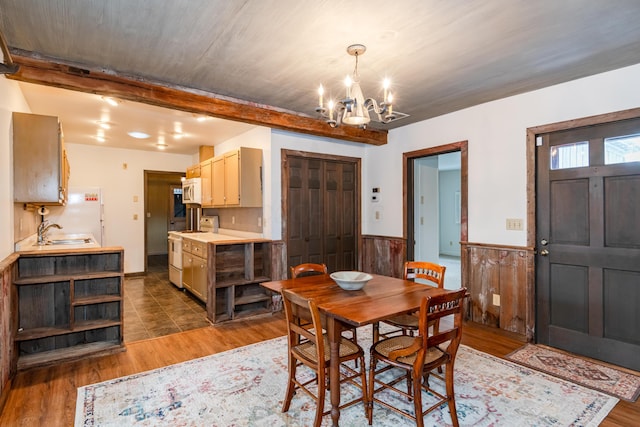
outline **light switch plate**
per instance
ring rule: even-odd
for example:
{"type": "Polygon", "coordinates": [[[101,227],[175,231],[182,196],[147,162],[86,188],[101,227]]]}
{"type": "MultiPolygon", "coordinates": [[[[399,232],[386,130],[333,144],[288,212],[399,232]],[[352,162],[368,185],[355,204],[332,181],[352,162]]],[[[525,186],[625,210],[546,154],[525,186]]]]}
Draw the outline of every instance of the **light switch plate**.
{"type": "Polygon", "coordinates": [[[517,231],[523,230],[523,220],[520,218],[507,218],[506,221],[506,229],[509,230],[519,230],[517,231]]]}

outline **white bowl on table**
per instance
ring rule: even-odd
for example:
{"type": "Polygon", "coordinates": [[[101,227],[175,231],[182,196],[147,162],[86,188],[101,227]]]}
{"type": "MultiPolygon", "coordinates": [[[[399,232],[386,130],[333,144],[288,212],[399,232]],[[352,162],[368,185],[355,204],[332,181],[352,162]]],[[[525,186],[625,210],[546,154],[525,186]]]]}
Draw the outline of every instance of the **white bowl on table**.
{"type": "Polygon", "coordinates": [[[371,275],[363,272],[355,271],[340,271],[329,274],[330,276],[342,289],[347,290],[359,290],[363,288],[366,284],[366,283],[372,279],[371,275]]]}

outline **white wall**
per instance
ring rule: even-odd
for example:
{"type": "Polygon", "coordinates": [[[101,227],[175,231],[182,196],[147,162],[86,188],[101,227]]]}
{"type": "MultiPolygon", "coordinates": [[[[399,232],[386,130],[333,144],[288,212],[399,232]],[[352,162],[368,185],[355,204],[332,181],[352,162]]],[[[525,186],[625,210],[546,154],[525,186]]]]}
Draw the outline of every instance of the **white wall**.
{"type": "Polygon", "coordinates": [[[101,187],[104,201],[105,231],[105,240],[102,246],[122,246],[125,251],[125,273],[144,272],[144,170],[185,172],[187,167],[193,165],[193,157],[189,155],[179,155],[160,152],[131,150],[66,143],[71,171],[69,187],[92,186],[101,187]],[[134,203],[134,195],[138,201],[134,203]],[[137,214],[137,220],[132,219],[137,214]],[[126,163],[126,169],[122,166],[126,163]]]}
{"type": "Polygon", "coordinates": [[[372,220],[372,203],[366,200],[363,204],[364,212],[363,234],[391,236],[402,236],[403,225],[402,192],[402,153],[465,140],[469,141],[468,208],[469,241],[509,245],[526,245],[526,223],[523,231],[506,231],[505,218],[526,218],[526,128],[573,119],[640,107],[640,65],[636,65],[484,104],[389,131],[388,145],[366,147],[366,165],[364,169],[364,188],[381,187],[384,198],[374,209],[384,208],[384,215],[380,221],[372,220]]]}
{"type": "Polygon", "coordinates": [[[31,111],[16,81],[8,80],[3,74],[0,78],[0,237],[0,261],[14,252],[14,243],[13,184],[12,139],[12,111],[27,112],[31,111]]]}

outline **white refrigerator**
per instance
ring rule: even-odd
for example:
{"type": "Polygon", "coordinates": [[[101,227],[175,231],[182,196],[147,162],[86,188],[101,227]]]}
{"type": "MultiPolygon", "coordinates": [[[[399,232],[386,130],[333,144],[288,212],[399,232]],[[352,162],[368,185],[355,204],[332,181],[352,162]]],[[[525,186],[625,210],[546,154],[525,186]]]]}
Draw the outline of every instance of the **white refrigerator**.
{"type": "Polygon", "coordinates": [[[104,231],[104,209],[101,188],[95,187],[79,187],[69,189],[67,204],[64,206],[57,206],[49,207],[49,214],[44,217],[50,223],[56,223],[64,228],[60,230],[51,227],[49,234],[82,234],[89,233],[93,235],[96,240],[101,246],[105,246],[104,231]]]}

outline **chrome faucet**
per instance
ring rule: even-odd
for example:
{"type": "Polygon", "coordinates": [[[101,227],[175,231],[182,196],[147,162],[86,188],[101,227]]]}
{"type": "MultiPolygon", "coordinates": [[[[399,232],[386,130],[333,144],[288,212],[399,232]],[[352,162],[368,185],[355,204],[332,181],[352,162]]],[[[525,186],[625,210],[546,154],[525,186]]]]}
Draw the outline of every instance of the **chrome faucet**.
{"type": "Polygon", "coordinates": [[[45,241],[47,231],[51,228],[53,227],[58,229],[62,229],[63,227],[59,225],[54,223],[48,225],[48,221],[43,220],[38,227],[37,234],[37,244],[40,245],[45,245],[46,243],[46,239],[45,241]]]}

